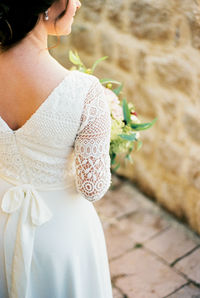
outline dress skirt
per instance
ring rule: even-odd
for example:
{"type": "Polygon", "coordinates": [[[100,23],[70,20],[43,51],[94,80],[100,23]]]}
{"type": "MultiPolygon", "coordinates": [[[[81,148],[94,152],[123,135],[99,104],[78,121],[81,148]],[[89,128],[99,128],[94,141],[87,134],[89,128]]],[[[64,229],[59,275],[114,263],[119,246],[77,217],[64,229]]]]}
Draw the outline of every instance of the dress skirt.
{"type": "MultiPolygon", "coordinates": [[[[19,287],[17,294],[12,293],[12,298],[97,298],[113,298],[112,293],[112,288],[106,244],[101,221],[92,203],[86,199],[72,187],[70,188],[55,190],[37,190],[42,199],[53,215],[50,220],[36,227],[34,236],[29,275],[27,280],[19,280],[23,287],[26,282],[26,297],[23,297],[23,290],[21,296],[19,297],[20,289],[19,287]]],[[[17,234],[17,225],[19,221],[20,213],[20,209],[10,214],[4,212],[0,209],[0,298],[10,298],[8,292],[8,285],[11,281],[11,275],[8,274],[8,267],[12,271],[14,248],[16,244],[17,234]],[[7,237],[5,241],[5,230],[7,227],[7,237]],[[12,222],[8,217],[13,217],[12,222]]],[[[6,191],[14,185],[0,178],[0,206],[1,206],[3,196],[6,191]]],[[[21,272],[14,272],[19,279],[21,272]]],[[[20,271],[20,266],[16,267],[20,271]]]]}

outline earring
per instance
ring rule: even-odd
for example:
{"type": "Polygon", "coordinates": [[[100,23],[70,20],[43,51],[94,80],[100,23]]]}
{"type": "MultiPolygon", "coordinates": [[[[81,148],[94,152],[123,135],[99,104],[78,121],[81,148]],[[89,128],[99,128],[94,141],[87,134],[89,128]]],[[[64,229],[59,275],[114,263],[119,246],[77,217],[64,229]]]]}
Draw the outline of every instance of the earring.
{"type": "Polygon", "coordinates": [[[48,13],[48,10],[46,10],[45,13],[45,18],[44,16],[45,20],[47,20],[49,19],[48,13]]]}

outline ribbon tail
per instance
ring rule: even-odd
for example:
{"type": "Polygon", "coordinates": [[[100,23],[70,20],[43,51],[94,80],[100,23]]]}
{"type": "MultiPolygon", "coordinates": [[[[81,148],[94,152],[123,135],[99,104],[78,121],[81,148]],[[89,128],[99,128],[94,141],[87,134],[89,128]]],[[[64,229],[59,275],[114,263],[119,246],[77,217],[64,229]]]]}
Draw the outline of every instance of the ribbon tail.
{"type": "Polygon", "coordinates": [[[9,216],[5,225],[4,232],[4,261],[7,285],[9,296],[10,298],[11,294],[11,282],[12,274],[13,254],[15,247],[16,238],[18,221],[18,215],[20,214],[14,213],[13,212],[12,216],[9,216]]]}
{"type": "Polygon", "coordinates": [[[31,263],[33,251],[34,238],[35,230],[35,226],[33,226],[29,216],[28,215],[28,210],[30,207],[30,197],[26,196],[26,200],[24,200],[24,205],[21,211],[20,217],[18,222],[17,233],[14,252],[13,258],[12,275],[12,283],[10,297],[8,298],[26,298],[27,294],[28,284],[29,280],[31,263]]]}
{"type": "Polygon", "coordinates": [[[42,199],[39,194],[35,189],[31,194],[32,195],[31,206],[31,216],[32,222],[33,224],[38,226],[43,224],[51,219],[53,215],[49,208],[47,206],[42,199]]]}

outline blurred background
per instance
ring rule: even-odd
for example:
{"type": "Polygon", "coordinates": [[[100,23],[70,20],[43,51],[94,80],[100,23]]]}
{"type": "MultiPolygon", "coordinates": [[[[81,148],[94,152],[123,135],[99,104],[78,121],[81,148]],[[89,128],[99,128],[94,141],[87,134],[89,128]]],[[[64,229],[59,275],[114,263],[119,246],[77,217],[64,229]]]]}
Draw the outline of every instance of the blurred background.
{"type": "MultiPolygon", "coordinates": [[[[124,165],[116,172],[121,175],[136,183],[143,193],[172,213],[179,219],[188,223],[192,229],[200,233],[200,16],[200,8],[195,0],[83,0],[81,9],[77,13],[72,26],[72,33],[68,36],[62,36],[59,44],[56,48],[52,48],[50,52],[60,63],[68,69],[73,67],[68,57],[69,50],[76,50],[84,64],[89,68],[99,58],[103,56],[110,57],[99,64],[94,73],[98,78],[111,78],[124,83],[123,91],[128,101],[133,102],[141,122],[149,122],[158,117],[156,124],[140,134],[143,146],[139,152],[135,153],[133,157],[134,161],[133,165],[124,165]]],[[[54,46],[57,42],[57,37],[49,36],[49,46],[54,46]]]]}

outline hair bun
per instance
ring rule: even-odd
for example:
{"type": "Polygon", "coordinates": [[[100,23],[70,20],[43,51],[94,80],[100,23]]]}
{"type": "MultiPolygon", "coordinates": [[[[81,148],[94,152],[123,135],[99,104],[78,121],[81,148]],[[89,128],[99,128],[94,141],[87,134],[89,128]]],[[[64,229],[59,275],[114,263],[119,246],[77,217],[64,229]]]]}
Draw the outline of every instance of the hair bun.
{"type": "Polygon", "coordinates": [[[6,18],[7,15],[10,9],[7,5],[1,2],[0,3],[0,19],[5,18],[6,18]]]}
{"type": "MultiPolygon", "coordinates": [[[[38,23],[40,19],[40,15],[46,13],[44,12],[59,0],[19,0],[21,1],[13,0],[0,0],[0,54],[4,52],[13,47],[23,40],[33,29],[38,23]]],[[[54,21],[54,26],[56,30],[56,22],[63,17],[67,10],[69,0],[63,1],[66,2],[65,9],[56,17],[54,21]]]]}
{"type": "Polygon", "coordinates": [[[1,46],[6,42],[12,39],[12,29],[9,22],[8,23],[7,17],[8,19],[8,14],[10,10],[9,6],[1,2],[0,5],[0,44],[1,46]]]}

